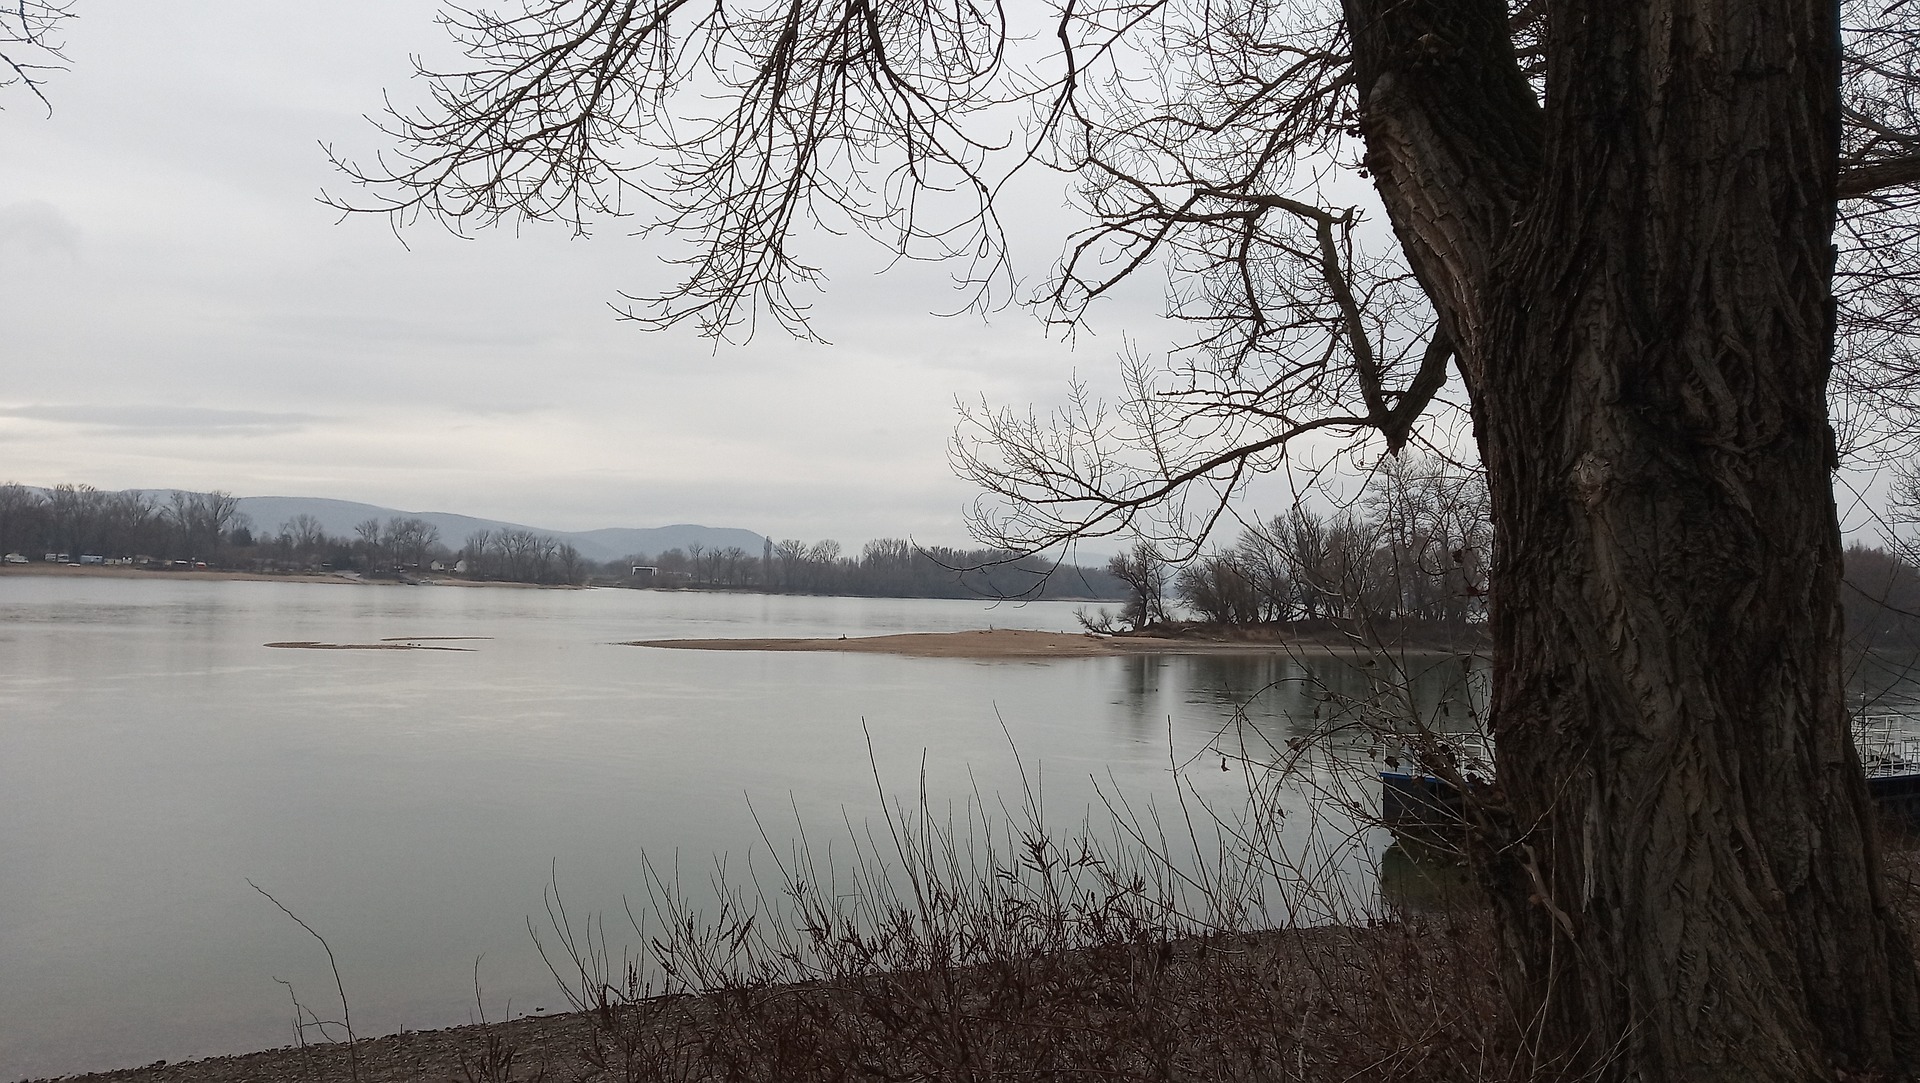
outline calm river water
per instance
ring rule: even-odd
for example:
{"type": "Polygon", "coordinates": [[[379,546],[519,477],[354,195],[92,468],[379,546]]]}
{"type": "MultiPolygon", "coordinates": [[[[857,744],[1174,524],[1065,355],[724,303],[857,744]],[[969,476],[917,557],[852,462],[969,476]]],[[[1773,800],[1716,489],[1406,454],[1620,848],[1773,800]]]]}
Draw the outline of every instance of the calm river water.
{"type": "MultiPolygon", "coordinates": [[[[737,869],[761,842],[749,798],[774,836],[835,835],[881,814],[874,772],[893,795],[916,796],[924,756],[928,792],[937,808],[975,792],[1019,805],[1017,749],[1055,824],[1068,829],[1088,814],[1095,777],[1135,802],[1170,800],[1173,762],[1203,750],[1261,688],[1298,674],[1284,658],[1157,657],[988,662],[867,655],[673,651],[616,645],[640,638],[864,635],[1000,627],[1075,630],[1074,605],[635,592],[382,587],[10,576],[0,580],[0,1080],[258,1048],[291,1041],[288,980],[306,1003],[328,1006],[333,986],[320,947],[248,885],[264,887],[332,942],[362,1034],[468,1022],[476,957],[490,1017],[560,1006],[525,926],[554,878],[574,909],[619,912],[623,895],[641,893],[641,852],[702,884],[720,853],[737,869]],[[270,650],[269,641],[364,643],[399,637],[460,637],[465,651],[270,650]]],[[[1310,692],[1288,683],[1256,700],[1252,713],[1284,745],[1289,710],[1308,718],[1310,692]]],[[[1246,780],[1215,757],[1193,776],[1209,797],[1231,806],[1246,780]]]]}
{"type": "MultiPolygon", "coordinates": [[[[0,1080],[285,1045],[292,1040],[287,980],[306,1003],[329,1007],[333,984],[320,946],[248,885],[258,883],[330,940],[362,1034],[465,1023],[473,1016],[476,958],[490,1018],[562,1006],[526,928],[554,879],[573,910],[619,913],[623,896],[641,895],[640,855],[702,884],[723,853],[736,874],[762,842],[749,799],[779,846],[802,824],[815,840],[881,817],[875,774],[891,797],[915,798],[922,778],[936,808],[977,793],[1018,806],[1022,764],[1043,792],[1048,822],[1065,831],[1099,809],[1094,782],[1142,807],[1173,810],[1175,762],[1201,798],[1229,810],[1245,800],[1248,779],[1238,763],[1204,753],[1243,711],[1247,732],[1276,746],[1312,731],[1328,690],[1364,689],[1371,675],[1359,664],[1238,656],[983,661],[835,654],[670,651],[617,645],[641,638],[865,635],[994,627],[1075,630],[1074,605],[593,591],[426,588],[0,576],[0,1080]],[[267,649],[271,641],[363,643],[406,637],[459,637],[464,651],[328,651],[267,649]]],[[[1353,882],[1374,890],[1369,857],[1386,845],[1378,830],[1358,831],[1353,882]]],[[[1324,770],[1284,800],[1304,813],[1328,779],[1324,770]]],[[[1424,698],[1431,708],[1458,687],[1458,662],[1424,698]]],[[[1321,826],[1351,827],[1335,803],[1319,801],[1321,826]]]]}

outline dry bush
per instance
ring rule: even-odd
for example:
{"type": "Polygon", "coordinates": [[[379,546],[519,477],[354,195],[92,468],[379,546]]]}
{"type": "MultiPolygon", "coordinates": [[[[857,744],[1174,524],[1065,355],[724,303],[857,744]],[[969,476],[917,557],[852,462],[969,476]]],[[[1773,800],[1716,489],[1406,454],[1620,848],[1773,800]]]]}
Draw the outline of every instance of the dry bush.
{"type": "Polygon", "coordinates": [[[735,885],[716,875],[710,886],[722,901],[712,917],[696,916],[676,876],[646,866],[647,904],[626,914],[642,948],[615,958],[599,917],[576,922],[552,891],[543,946],[574,1008],[596,1021],[586,1058],[601,1078],[628,1081],[787,1080],[1489,1080],[1546,1078],[1522,1065],[1521,1036],[1498,991],[1492,929],[1484,908],[1454,899],[1432,910],[1393,912],[1328,871],[1342,843],[1310,829],[1288,850],[1271,826],[1184,816],[1173,834],[1208,859],[1182,863],[1155,819],[1118,811],[1107,834],[1049,835],[1033,800],[1013,815],[985,816],[976,799],[962,821],[935,819],[924,797],[914,809],[892,805],[883,830],[847,829],[852,856],[817,864],[804,831],[770,876],[735,885]]]}

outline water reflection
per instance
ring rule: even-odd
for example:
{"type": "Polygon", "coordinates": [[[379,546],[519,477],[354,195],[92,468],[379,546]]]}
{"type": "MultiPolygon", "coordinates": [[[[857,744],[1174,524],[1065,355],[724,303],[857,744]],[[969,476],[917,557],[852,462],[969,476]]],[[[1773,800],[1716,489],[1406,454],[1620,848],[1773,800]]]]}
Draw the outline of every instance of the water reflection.
{"type": "Polygon", "coordinates": [[[1216,654],[1179,658],[1177,666],[1189,684],[1189,701],[1212,708],[1212,714],[1230,723],[1220,735],[1250,750],[1265,750],[1266,762],[1275,762],[1307,741],[1346,756],[1370,754],[1392,744],[1392,736],[1423,727],[1440,734],[1470,739],[1481,733],[1484,716],[1487,668],[1484,659],[1438,655],[1338,655],[1324,653],[1287,655],[1216,654]]]}
{"type": "Polygon", "coordinates": [[[1167,668],[1168,658],[1141,655],[1112,659],[1110,663],[1119,670],[1120,676],[1112,703],[1119,708],[1127,736],[1137,741],[1146,741],[1164,735],[1170,720],[1168,705],[1161,697],[1161,679],[1167,668]]]}
{"type": "Polygon", "coordinates": [[[1469,869],[1455,854],[1412,842],[1396,841],[1380,853],[1378,882],[1382,900],[1393,909],[1416,913],[1436,913],[1477,905],[1480,896],[1469,869]]]}
{"type": "Polygon", "coordinates": [[[1849,698],[1856,712],[1872,715],[1920,716],[1920,654],[1872,652],[1853,660],[1849,683],[1849,698]]]}

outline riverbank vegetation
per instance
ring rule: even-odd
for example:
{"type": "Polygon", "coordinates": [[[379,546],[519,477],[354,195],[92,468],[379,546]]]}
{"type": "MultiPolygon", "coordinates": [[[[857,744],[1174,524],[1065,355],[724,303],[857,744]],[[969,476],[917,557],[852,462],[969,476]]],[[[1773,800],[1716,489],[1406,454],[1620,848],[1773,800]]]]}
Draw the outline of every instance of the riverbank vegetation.
{"type": "Polygon", "coordinates": [[[632,575],[638,584],[687,588],[884,597],[1067,599],[1121,599],[1128,587],[1108,569],[1087,567],[993,548],[962,549],[917,545],[908,539],[884,538],[868,541],[857,554],[846,553],[838,541],[770,540],[759,557],[733,546],[713,551],[696,545],[668,550],[656,556],[636,554],[629,558],[631,568],[608,566],[609,576],[632,575]]]}
{"type": "MultiPolygon", "coordinates": [[[[1107,570],[1129,586],[1129,598],[1118,619],[1134,629],[1172,627],[1167,594],[1208,628],[1256,636],[1300,624],[1441,626],[1459,631],[1484,623],[1492,531],[1484,475],[1435,456],[1406,455],[1382,462],[1352,505],[1328,515],[1301,504],[1266,521],[1246,521],[1231,544],[1193,553],[1175,565],[1157,545],[1142,540],[1112,559],[1107,570]]],[[[1115,618],[1104,615],[1088,618],[1094,630],[1110,631],[1115,618]]]]}
{"type": "MultiPolygon", "coordinates": [[[[1111,559],[1106,571],[1126,586],[1126,601],[1117,613],[1091,610],[1082,618],[1088,629],[1109,634],[1123,629],[1155,636],[1261,641],[1342,632],[1363,643],[1440,644],[1470,650],[1485,642],[1493,532],[1484,474],[1433,456],[1408,453],[1384,460],[1349,507],[1325,514],[1303,504],[1267,520],[1246,520],[1231,542],[1172,561],[1159,545],[1141,540],[1111,559]]],[[[1896,528],[1920,519],[1920,478],[1903,474],[1885,514],[1885,545],[1852,544],[1844,554],[1842,602],[1851,650],[1897,652],[1920,651],[1920,545],[1896,528]]]]}
{"type": "Polygon", "coordinates": [[[204,565],[236,548],[252,545],[251,531],[236,516],[236,498],[225,492],[194,493],[174,491],[164,500],[155,494],[137,490],[106,492],[89,485],[61,484],[44,491],[10,482],[0,485],[0,554],[79,562],[83,556],[93,563],[144,558],[150,563],[177,560],[204,565]]]}

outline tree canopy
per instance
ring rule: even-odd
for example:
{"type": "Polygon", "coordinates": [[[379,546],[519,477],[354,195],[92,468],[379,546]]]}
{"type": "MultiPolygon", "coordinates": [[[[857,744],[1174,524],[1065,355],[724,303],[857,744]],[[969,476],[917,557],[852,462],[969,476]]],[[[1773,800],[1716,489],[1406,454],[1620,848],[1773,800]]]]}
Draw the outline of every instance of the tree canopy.
{"type": "MultiPolygon", "coordinates": [[[[1463,387],[1450,373],[1457,353],[1416,263],[1372,192],[1349,5],[1281,0],[1231,5],[1179,0],[1061,5],[1046,18],[999,4],[536,1],[498,10],[448,7],[444,19],[471,63],[422,73],[433,104],[385,118],[395,151],[372,164],[340,163],[367,191],[338,197],[341,205],[465,227],[547,220],[584,232],[618,219],[657,239],[683,272],[670,290],[623,296],[622,313],[650,328],[692,323],[711,336],[749,336],[762,318],[803,336],[819,271],[805,247],[823,231],[862,230],[907,257],[963,260],[961,284],[976,307],[1021,299],[1068,328],[1097,316],[1098,302],[1130,276],[1166,274],[1169,315],[1194,332],[1158,358],[1129,357],[1120,399],[1106,403],[1078,388],[1066,408],[1044,414],[983,403],[967,415],[953,447],[957,466],[990,494],[973,516],[978,533],[997,544],[1036,549],[1065,537],[1138,530],[1191,542],[1252,475],[1278,467],[1297,438],[1316,433],[1457,452],[1463,387]],[[1020,169],[1069,174],[1081,223],[1041,288],[1017,294],[996,192],[1020,169]]],[[[1851,1],[1844,6],[1842,145],[1836,167],[1838,344],[1831,387],[1840,453],[1868,459],[1907,451],[1920,375],[1914,332],[1920,316],[1920,27],[1910,5],[1851,1]]],[[[1511,3],[1496,46],[1512,51],[1514,100],[1540,102],[1548,88],[1551,3],[1511,3]]]]}

